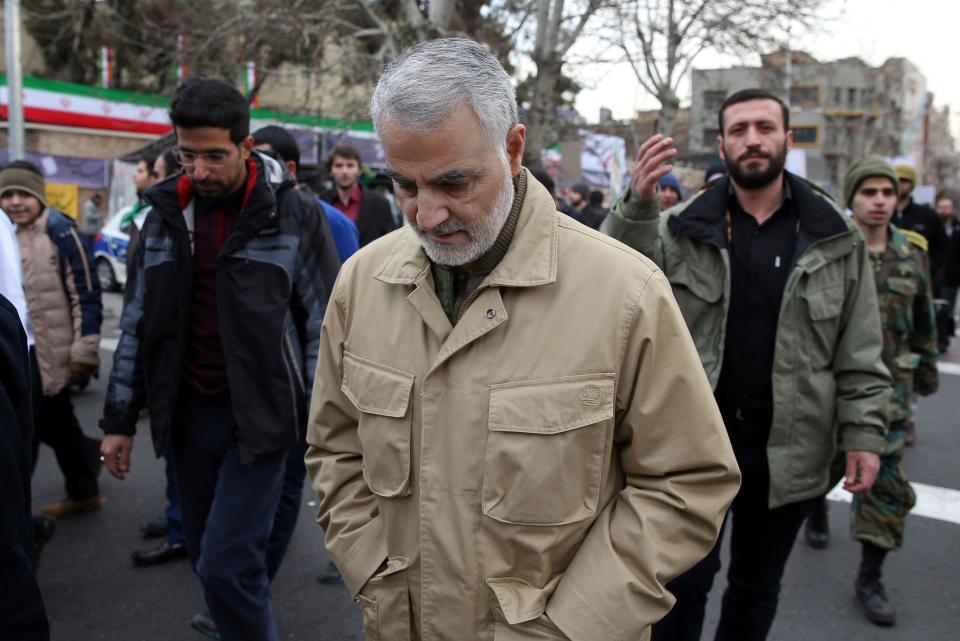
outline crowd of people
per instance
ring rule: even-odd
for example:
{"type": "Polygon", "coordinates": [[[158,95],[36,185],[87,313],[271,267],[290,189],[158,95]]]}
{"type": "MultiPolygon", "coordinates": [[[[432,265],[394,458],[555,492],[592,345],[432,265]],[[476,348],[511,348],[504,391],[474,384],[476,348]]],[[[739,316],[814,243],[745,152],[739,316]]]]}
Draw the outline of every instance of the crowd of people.
{"type": "Polygon", "coordinates": [[[890,627],[897,618],[881,572],[887,554],[901,547],[914,497],[901,455],[916,437],[911,402],[937,390],[937,358],[949,346],[960,271],[960,237],[951,194],[939,195],[935,211],[913,202],[916,170],[870,155],[850,165],[838,200],[783,167],[793,142],[788,109],[777,96],[755,88],[728,96],[718,112],[720,160],[692,196],[673,171],[673,139],[656,134],[640,146],[625,193],[606,211],[602,194],[579,182],[558,192],[549,173],[524,168],[525,133],[510,76],[481,45],[451,37],[416,45],[387,65],[369,102],[388,168],[364,185],[360,152],[346,144],[333,148],[326,165],[332,188],[302,181],[299,146],[288,130],[274,125],[251,132],[248,101],[224,81],[196,78],[180,84],[169,109],[177,146],[140,160],[134,177],[138,200],[119,214],[129,240],[123,311],[97,440],[86,435],[75,416],[70,389],[98,371],[102,300],[88,232],[100,224],[99,202],[86,205],[79,225],[46,202],[43,173],[28,161],[12,161],[0,170],[0,396],[2,505],[0,639],[49,639],[48,622],[34,572],[37,556],[60,520],[104,508],[99,469],[127,479],[138,425],[148,424],[152,453],[165,461],[167,511],[141,529],[159,542],[130,555],[138,567],[189,559],[209,607],[188,621],[201,634],[230,641],[278,639],[270,588],[294,534],[306,477],[318,495],[318,519],[332,563],[324,577],[343,584],[362,607],[365,639],[699,640],[725,529],[729,531],[729,568],[715,640],[763,641],[775,620],[784,571],[798,534],[818,550],[831,541],[824,496],[838,481],[853,494],[852,533],[862,550],[853,592],[870,622],[890,627]],[[64,498],[31,514],[30,480],[41,442],[51,446],[64,479],[64,498]]]}

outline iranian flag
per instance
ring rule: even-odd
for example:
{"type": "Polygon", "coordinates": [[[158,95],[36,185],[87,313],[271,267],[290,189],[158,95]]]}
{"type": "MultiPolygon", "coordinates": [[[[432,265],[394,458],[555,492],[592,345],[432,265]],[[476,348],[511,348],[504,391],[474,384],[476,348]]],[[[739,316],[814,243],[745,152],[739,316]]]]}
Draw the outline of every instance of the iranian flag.
{"type": "MultiPolygon", "coordinates": [[[[167,114],[170,99],[112,89],[105,89],[57,81],[29,77],[24,79],[23,98],[25,122],[140,133],[155,135],[167,134],[172,127],[167,114]]],[[[7,121],[9,98],[5,76],[0,74],[0,118],[7,121]]]]}

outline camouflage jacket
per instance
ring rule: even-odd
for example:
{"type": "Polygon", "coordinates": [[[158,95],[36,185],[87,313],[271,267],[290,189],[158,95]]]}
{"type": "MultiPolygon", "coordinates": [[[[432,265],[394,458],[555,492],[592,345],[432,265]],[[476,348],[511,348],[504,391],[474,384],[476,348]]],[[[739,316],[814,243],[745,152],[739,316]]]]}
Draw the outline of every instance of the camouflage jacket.
{"type": "Polygon", "coordinates": [[[917,234],[891,225],[887,248],[883,253],[870,252],[870,259],[874,267],[884,340],[882,358],[893,377],[893,394],[889,403],[889,423],[908,419],[910,415],[910,397],[912,393],[927,395],[936,391],[938,385],[937,360],[939,355],[928,256],[924,250],[925,240],[917,234]]]}

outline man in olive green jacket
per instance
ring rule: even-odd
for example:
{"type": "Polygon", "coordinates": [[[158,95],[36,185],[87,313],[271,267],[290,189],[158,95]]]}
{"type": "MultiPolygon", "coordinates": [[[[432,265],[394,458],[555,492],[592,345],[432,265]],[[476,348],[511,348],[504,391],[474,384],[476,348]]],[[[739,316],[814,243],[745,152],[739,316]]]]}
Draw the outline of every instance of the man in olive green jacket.
{"type": "Polygon", "coordinates": [[[308,433],[307,469],[319,497],[319,518],[330,554],[362,608],[366,641],[536,641],[641,641],[673,602],[663,583],[695,564],[713,545],[724,514],[738,487],[738,470],[709,386],[665,277],[651,262],[625,246],[557,212],[552,195],[521,166],[525,136],[509,75],[482,46],[464,39],[446,39],[420,44],[391,64],[375,89],[371,109],[407,225],[361,249],[343,265],[324,320],[308,433]]]}
{"type": "MultiPolygon", "coordinates": [[[[787,110],[776,97],[754,89],[730,96],[721,109],[719,149],[731,175],[659,216],[655,182],[673,167],[666,163],[675,153],[671,140],[656,136],[641,146],[629,190],[615,206],[601,229],[653,259],[666,273],[714,390],[743,475],[742,490],[732,506],[731,570],[716,639],[764,640],[775,616],[780,580],[797,532],[817,496],[827,489],[830,464],[837,449],[846,452],[846,485],[851,492],[864,492],[873,481],[884,444],[886,406],[891,380],[880,359],[882,342],[872,270],[862,237],[827,197],[783,168],[792,141],[787,110]]],[[[700,565],[668,586],[679,599],[674,611],[654,628],[653,641],[698,640],[708,591],[720,566],[718,546],[700,565]]]]}

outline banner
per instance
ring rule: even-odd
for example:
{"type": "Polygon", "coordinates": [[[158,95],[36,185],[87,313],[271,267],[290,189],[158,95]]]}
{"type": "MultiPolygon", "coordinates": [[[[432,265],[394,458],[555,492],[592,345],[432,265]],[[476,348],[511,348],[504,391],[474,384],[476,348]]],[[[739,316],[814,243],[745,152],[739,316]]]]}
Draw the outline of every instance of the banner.
{"type": "Polygon", "coordinates": [[[47,182],[45,186],[45,195],[48,205],[59,210],[72,218],[77,219],[79,211],[79,189],[77,184],[70,184],[47,182]]]}
{"type": "Polygon", "coordinates": [[[609,189],[611,202],[617,199],[624,189],[624,174],[627,170],[625,146],[625,139],[615,136],[595,133],[581,128],[579,132],[582,146],[581,159],[581,172],[584,178],[594,187],[605,187],[609,189]]]}

